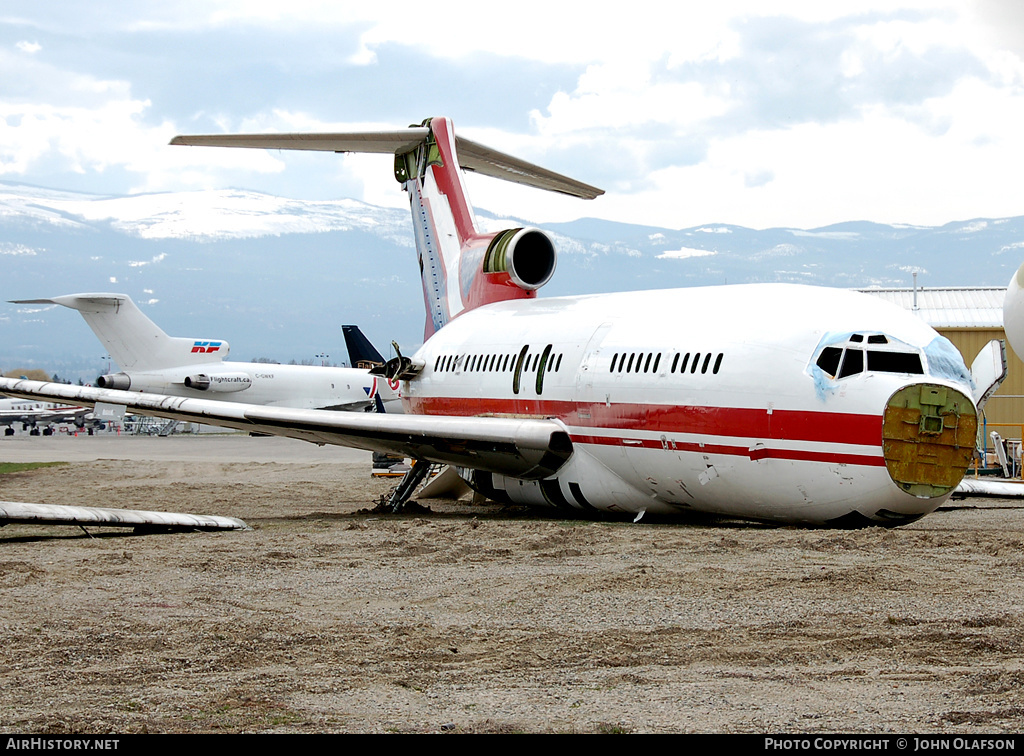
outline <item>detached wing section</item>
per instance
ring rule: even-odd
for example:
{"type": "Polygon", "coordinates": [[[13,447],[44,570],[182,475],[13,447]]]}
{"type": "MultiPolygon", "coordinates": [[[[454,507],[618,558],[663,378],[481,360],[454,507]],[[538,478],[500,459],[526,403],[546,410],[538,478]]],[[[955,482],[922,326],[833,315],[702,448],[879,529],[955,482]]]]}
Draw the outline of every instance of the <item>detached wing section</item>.
{"type": "MultiPolygon", "coordinates": [[[[251,134],[227,134],[175,136],[170,145],[231,147],[339,152],[389,153],[399,155],[410,152],[430,136],[429,127],[421,127],[375,132],[251,134]]],[[[593,199],[603,194],[603,190],[456,135],[456,147],[461,167],[487,176],[586,199],[593,199]]]]}
{"type": "Polygon", "coordinates": [[[319,444],[329,444],[398,454],[525,479],[541,479],[554,474],[571,456],[573,449],[569,435],[559,423],[549,420],[351,413],[261,406],[14,379],[0,378],[0,393],[19,398],[64,401],[91,407],[99,403],[123,406],[135,413],[295,438],[319,444]]]}

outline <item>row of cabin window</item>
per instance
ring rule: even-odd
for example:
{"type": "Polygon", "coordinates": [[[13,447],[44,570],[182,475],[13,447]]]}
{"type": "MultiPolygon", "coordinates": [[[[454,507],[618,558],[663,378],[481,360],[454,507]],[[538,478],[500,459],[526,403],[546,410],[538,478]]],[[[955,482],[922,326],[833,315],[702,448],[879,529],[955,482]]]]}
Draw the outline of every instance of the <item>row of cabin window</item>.
{"type": "MultiPolygon", "coordinates": [[[[435,371],[442,372],[450,372],[456,369],[461,359],[465,356],[463,372],[508,372],[514,370],[519,356],[515,354],[493,355],[448,355],[438,356],[435,362],[435,371]]],[[[537,368],[541,353],[525,356],[524,372],[534,372],[537,368]]],[[[556,357],[549,359],[546,366],[547,372],[557,372],[560,368],[563,354],[559,353],[556,357]]]]}
{"type": "MultiPolygon", "coordinates": [[[[609,372],[630,373],[648,372],[657,373],[661,359],[661,353],[617,353],[613,355],[609,372]]],[[[689,367],[689,373],[696,373],[698,368],[703,375],[708,372],[713,353],[704,353],[703,361],[699,352],[694,354],[692,362],[690,361],[691,353],[676,353],[673,358],[670,373],[685,373],[689,367]]],[[[724,353],[718,353],[714,360],[712,374],[718,374],[724,357],[724,353]]]]}

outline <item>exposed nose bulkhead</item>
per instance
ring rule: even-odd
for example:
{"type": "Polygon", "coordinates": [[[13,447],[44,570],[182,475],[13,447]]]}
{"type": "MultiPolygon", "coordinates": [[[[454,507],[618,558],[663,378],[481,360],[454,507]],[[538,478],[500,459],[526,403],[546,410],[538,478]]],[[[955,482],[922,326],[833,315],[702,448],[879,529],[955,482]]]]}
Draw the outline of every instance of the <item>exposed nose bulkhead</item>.
{"type": "Polygon", "coordinates": [[[974,402],[958,390],[947,386],[927,383],[920,383],[904,387],[893,394],[888,401],[883,416],[883,454],[888,473],[897,486],[908,493],[920,498],[935,498],[948,494],[959,484],[972,460],[975,448],[978,420],[974,402]]]}

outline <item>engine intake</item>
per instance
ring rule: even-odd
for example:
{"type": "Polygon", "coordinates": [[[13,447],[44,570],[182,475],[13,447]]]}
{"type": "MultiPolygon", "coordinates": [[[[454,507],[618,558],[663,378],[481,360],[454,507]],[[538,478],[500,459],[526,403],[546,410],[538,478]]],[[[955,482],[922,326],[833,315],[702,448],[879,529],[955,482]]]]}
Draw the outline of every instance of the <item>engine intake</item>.
{"type": "Polygon", "coordinates": [[[495,235],[488,247],[483,260],[483,273],[507,272],[514,283],[524,290],[536,290],[546,284],[554,274],[557,255],[553,241],[547,233],[536,228],[518,228],[506,230],[495,235]]]}

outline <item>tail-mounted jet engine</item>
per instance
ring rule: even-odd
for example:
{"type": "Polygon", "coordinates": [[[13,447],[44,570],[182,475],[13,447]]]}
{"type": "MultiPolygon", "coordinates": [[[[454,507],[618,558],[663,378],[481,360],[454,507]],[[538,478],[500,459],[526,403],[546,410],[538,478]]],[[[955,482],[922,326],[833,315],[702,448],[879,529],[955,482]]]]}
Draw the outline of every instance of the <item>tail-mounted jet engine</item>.
{"type": "Polygon", "coordinates": [[[115,374],[108,374],[99,376],[96,380],[96,386],[100,388],[122,390],[129,390],[131,387],[131,379],[129,375],[122,372],[115,374]]]}
{"type": "Polygon", "coordinates": [[[529,291],[537,290],[548,282],[554,274],[557,254],[552,239],[544,232],[536,228],[514,228],[497,233],[491,241],[484,256],[482,267],[483,273],[494,273],[507,272],[513,282],[522,289],[529,291]]]}
{"type": "Polygon", "coordinates": [[[252,379],[248,374],[240,372],[208,375],[202,374],[187,376],[184,380],[184,385],[195,390],[228,393],[241,391],[249,388],[252,384],[252,379]]]}

